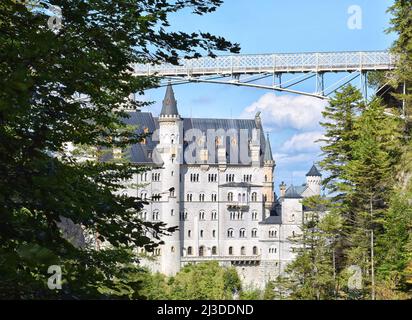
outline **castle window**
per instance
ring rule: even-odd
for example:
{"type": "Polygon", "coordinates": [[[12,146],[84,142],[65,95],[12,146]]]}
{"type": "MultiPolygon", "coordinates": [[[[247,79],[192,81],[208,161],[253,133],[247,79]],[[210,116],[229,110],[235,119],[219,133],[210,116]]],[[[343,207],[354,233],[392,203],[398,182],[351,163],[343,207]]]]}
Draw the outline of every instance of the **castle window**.
{"type": "Polygon", "coordinates": [[[212,220],[217,220],[217,212],[216,211],[212,211],[211,218],[212,216],[212,220]]]}
{"type": "Polygon", "coordinates": [[[252,220],[257,220],[258,213],[255,211],[253,211],[252,214],[252,220]]]}
{"type": "Polygon", "coordinates": [[[204,231],[202,230],[200,230],[200,238],[203,238],[204,234],[204,231]]]}
{"type": "Polygon", "coordinates": [[[171,250],[171,252],[174,253],[175,251],[175,249],[172,245],[171,250]]]}
{"type": "Polygon", "coordinates": [[[241,248],[241,255],[245,255],[246,253],[245,247],[243,245],[241,248]]]}
{"type": "Polygon", "coordinates": [[[233,247],[229,247],[229,251],[228,249],[229,255],[233,255],[233,247]]]}
{"type": "Polygon", "coordinates": [[[217,248],[218,247],[214,246],[212,248],[212,255],[217,255],[217,248]]]}
{"type": "Polygon", "coordinates": [[[232,229],[228,229],[227,233],[227,237],[229,238],[233,238],[234,234],[234,230],[232,229]]]}
{"type": "Polygon", "coordinates": [[[201,220],[205,220],[205,212],[204,211],[200,211],[199,215],[199,219],[201,220]]]}
{"type": "Polygon", "coordinates": [[[257,255],[258,254],[258,250],[256,246],[254,246],[253,249],[253,255],[257,255]]]}
{"type": "Polygon", "coordinates": [[[187,249],[187,255],[192,255],[193,254],[192,249],[192,248],[190,245],[187,249]]]}
{"type": "Polygon", "coordinates": [[[268,178],[266,174],[264,178],[265,180],[266,183],[268,180],[268,178]]]}
{"type": "Polygon", "coordinates": [[[205,200],[205,194],[199,194],[199,200],[200,202],[204,202],[205,200]]]}
{"type": "Polygon", "coordinates": [[[185,212],[184,215],[184,220],[187,220],[188,216],[187,212],[185,212]]]}
{"type": "Polygon", "coordinates": [[[253,192],[251,197],[251,201],[254,202],[258,201],[257,200],[257,193],[255,192],[253,192]]]}
{"type": "Polygon", "coordinates": [[[154,221],[158,221],[159,219],[159,212],[155,211],[154,213],[153,211],[152,217],[153,222],[154,221]]]}
{"type": "Polygon", "coordinates": [[[216,236],[216,230],[213,230],[212,233],[213,238],[217,237],[216,236]]]}
{"type": "Polygon", "coordinates": [[[217,200],[217,194],[212,194],[211,197],[212,202],[216,202],[217,200]]]}
{"type": "Polygon", "coordinates": [[[246,236],[246,230],[242,228],[241,230],[240,228],[239,234],[240,239],[241,238],[245,238],[246,236]]]}
{"type": "Polygon", "coordinates": [[[241,193],[239,193],[238,196],[238,202],[241,202],[241,193]]]}
{"type": "Polygon", "coordinates": [[[256,238],[257,236],[257,229],[252,229],[252,230],[251,234],[252,238],[256,238]]]}
{"type": "Polygon", "coordinates": [[[204,246],[200,246],[199,249],[199,256],[204,256],[204,246]]]}
{"type": "Polygon", "coordinates": [[[188,236],[190,239],[191,235],[191,230],[188,230],[188,236]]]}
{"type": "Polygon", "coordinates": [[[189,193],[187,195],[187,200],[188,202],[192,202],[193,195],[189,193]]]}
{"type": "Polygon", "coordinates": [[[171,188],[169,192],[169,196],[171,197],[175,197],[175,188],[171,188]]]}
{"type": "Polygon", "coordinates": [[[171,216],[174,216],[174,209],[171,209],[171,216]]]}
{"type": "Polygon", "coordinates": [[[267,195],[265,193],[264,198],[264,202],[267,202],[267,195]]]}
{"type": "Polygon", "coordinates": [[[233,202],[233,193],[231,192],[229,192],[227,197],[228,201],[229,202],[233,202]]]}
{"type": "Polygon", "coordinates": [[[277,236],[277,230],[272,229],[270,230],[269,231],[269,237],[272,238],[276,238],[277,236]]]}

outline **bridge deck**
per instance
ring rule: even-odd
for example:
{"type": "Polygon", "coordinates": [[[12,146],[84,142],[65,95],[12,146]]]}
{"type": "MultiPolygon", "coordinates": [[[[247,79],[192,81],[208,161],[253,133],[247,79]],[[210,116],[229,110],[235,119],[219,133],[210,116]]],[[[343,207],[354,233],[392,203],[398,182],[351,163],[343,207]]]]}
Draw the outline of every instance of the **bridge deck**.
{"type": "Polygon", "coordinates": [[[197,58],[199,59],[182,60],[179,66],[169,64],[155,65],[148,65],[140,64],[134,66],[135,74],[140,75],[175,76],[179,77],[213,75],[259,74],[260,73],[297,73],[314,72],[318,73],[331,72],[348,72],[361,71],[390,70],[394,69],[396,61],[396,56],[386,51],[372,51],[368,52],[336,52],[314,53],[271,54],[255,55],[242,55],[220,56],[215,58],[207,57],[197,58]]]}

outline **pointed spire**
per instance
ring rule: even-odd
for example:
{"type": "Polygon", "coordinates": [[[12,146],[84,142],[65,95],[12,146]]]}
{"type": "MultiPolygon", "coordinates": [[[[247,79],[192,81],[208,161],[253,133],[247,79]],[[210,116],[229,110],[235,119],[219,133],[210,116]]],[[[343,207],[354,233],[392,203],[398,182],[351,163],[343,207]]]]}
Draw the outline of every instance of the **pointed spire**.
{"type": "Polygon", "coordinates": [[[179,115],[177,107],[177,102],[175,98],[174,92],[171,84],[169,83],[166,90],[165,97],[163,101],[163,104],[160,116],[177,116],[179,115]]]}
{"type": "Polygon", "coordinates": [[[319,177],[323,176],[321,174],[315,165],[314,163],[313,165],[309,171],[306,175],[307,176],[315,176],[319,177]]]}
{"type": "Polygon", "coordinates": [[[266,162],[269,161],[273,161],[273,157],[271,147],[269,138],[269,134],[267,134],[267,137],[265,143],[264,161],[266,162]]]}

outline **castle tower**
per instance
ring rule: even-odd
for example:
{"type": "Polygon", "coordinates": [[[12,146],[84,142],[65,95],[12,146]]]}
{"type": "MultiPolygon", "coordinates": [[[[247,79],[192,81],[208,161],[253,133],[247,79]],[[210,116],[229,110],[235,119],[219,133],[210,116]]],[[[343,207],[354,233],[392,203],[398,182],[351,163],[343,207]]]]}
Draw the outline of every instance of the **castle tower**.
{"type": "Polygon", "coordinates": [[[265,148],[263,161],[264,169],[263,195],[265,200],[265,218],[270,217],[270,211],[272,208],[274,200],[274,185],[273,183],[274,179],[273,174],[275,166],[275,161],[274,163],[270,142],[268,134],[265,143],[265,148]]]}
{"type": "MultiPolygon", "coordinates": [[[[178,112],[176,99],[171,85],[169,84],[167,88],[161,112],[159,116],[159,141],[158,150],[163,163],[162,188],[162,206],[161,217],[163,222],[169,227],[179,227],[180,220],[179,215],[180,211],[180,187],[179,183],[180,171],[180,163],[182,162],[183,130],[182,121],[178,112]]],[[[164,244],[161,248],[161,255],[160,259],[162,273],[169,275],[174,275],[180,270],[181,244],[179,230],[177,230],[172,235],[163,237],[164,244]]]]}
{"type": "Polygon", "coordinates": [[[314,195],[320,195],[321,193],[321,188],[322,176],[315,165],[314,164],[306,175],[306,182],[308,187],[313,191],[314,195]]]}

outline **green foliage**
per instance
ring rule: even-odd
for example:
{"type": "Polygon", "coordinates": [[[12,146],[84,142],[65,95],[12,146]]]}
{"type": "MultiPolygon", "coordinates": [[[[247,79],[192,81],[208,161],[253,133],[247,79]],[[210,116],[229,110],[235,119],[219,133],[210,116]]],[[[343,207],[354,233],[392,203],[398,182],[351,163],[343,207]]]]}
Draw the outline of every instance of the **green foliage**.
{"type": "Polygon", "coordinates": [[[95,158],[81,161],[66,153],[65,147],[68,142],[97,152],[118,148],[126,152],[130,145],[141,140],[142,136],[134,129],[124,125],[123,120],[126,115],[122,108],[133,109],[149,104],[129,99],[130,94],[141,93],[156,83],[156,79],[134,76],[131,68],[134,63],[176,63],[179,57],[197,57],[203,54],[213,55],[216,50],[239,51],[239,46],[206,32],[190,33],[171,31],[168,20],[170,15],[188,8],[199,15],[214,11],[222,2],[218,0],[185,0],[176,2],[129,0],[63,1],[59,0],[41,1],[34,7],[21,1],[3,0],[0,6],[0,173],[0,292],[0,298],[76,298],[139,297],[140,283],[133,280],[134,274],[140,272],[131,249],[144,246],[149,252],[160,240],[152,241],[144,235],[146,231],[156,231],[157,235],[173,232],[175,228],[166,229],[162,223],[149,223],[140,220],[137,214],[143,206],[142,198],[115,194],[128,181],[146,169],[121,161],[97,162],[95,158]],[[61,217],[69,219],[93,234],[98,234],[98,240],[105,243],[105,249],[97,253],[93,247],[79,248],[67,241],[57,225],[61,217]],[[46,288],[48,264],[57,260],[63,271],[63,290],[53,291],[46,288]],[[56,5],[62,9],[62,24],[60,29],[53,31],[47,27],[49,5],[56,5]]]}
{"type": "Polygon", "coordinates": [[[294,244],[295,249],[298,253],[295,259],[286,267],[285,276],[279,277],[276,282],[269,284],[265,293],[265,298],[270,299],[281,299],[286,297],[290,299],[309,300],[320,300],[336,298],[337,296],[338,285],[337,272],[335,263],[337,247],[339,243],[338,238],[342,230],[342,219],[334,210],[330,201],[319,196],[306,198],[303,202],[307,209],[307,213],[300,234],[295,237],[290,239],[294,244]]]}
{"type": "Polygon", "coordinates": [[[191,299],[196,300],[227,300],[232,299],[233,293],[241,290],[241,283],[236,271],[234,268],[224,268],[219,266],[217,262],[213,261],[192,265],[185,266],[173,279],[170,286],[170,299],[187,300],[191,299]]]}

